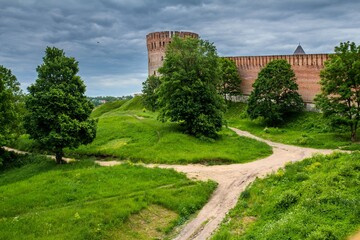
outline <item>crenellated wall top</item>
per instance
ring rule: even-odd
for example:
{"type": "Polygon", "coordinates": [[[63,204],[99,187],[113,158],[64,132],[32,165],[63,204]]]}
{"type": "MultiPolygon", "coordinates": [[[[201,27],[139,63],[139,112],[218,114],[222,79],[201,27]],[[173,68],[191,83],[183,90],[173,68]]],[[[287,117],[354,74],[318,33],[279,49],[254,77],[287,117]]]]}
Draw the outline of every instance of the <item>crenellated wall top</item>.
{"type": "Polygon", "coordinates": [[[199,38],[199,35],[196,33],[184,31],[163,31],[159,32],[153,32],[146,35],[146,39],[149,41],[153,40],[168,39],[172,38],[174,36],[184,37],[188,36],[194,38],[199,38]]]}
{"type": "Polygon", "coordinates": [[[325,61],[329,59],[329,54],[305,54],[301,55],[281,55],[259,56],[240,56],[224,57],[234,61],[238,67],[263,67],[273,60],[280,59],[284,59],[288,61],[291,66],[316,66],[323,67],[325,61]]]}

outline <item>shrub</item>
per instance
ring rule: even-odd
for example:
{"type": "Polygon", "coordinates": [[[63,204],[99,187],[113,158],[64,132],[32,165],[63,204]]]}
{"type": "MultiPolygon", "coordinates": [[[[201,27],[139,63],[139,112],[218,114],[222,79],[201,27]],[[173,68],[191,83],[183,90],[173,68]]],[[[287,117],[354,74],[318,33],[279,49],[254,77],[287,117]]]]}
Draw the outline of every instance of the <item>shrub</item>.
{"type": "Polygon", "coordinates": [[[276,208],[280,210],[286,210],[292,206],[296,204],[299,199],[299,194],[296,192],[292,190],[289,190],[281,195],[279,200],[278,200],[276,204],[276,208]]]}

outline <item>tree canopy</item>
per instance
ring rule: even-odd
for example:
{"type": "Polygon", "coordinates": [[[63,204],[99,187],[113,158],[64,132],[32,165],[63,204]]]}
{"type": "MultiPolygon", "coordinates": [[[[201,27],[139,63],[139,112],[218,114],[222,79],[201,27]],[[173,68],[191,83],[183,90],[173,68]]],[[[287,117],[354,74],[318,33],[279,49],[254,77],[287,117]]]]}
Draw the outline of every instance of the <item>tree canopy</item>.
{"type": "Polygon", "coordinates": [[[356,141],[356,133],[360,117],[360,46],[356,46],[355,42],[344,42],[335,47],[335,54],[330,55],[328,60],[325,63],[325,67],[320,74],[321,93],[315,97],[316,106],[323,112],[324,116],[331,119],[332,124],[337,125],[343,125],[348,126],[351,132],[351,140],[356,141]]]}
{"type": "Polygon", "coordinates": [[[250,95],[248,102],[248,109],[247,111],[251,119],[255,119],[259,117],[263,117],[266,123],[271,125],[275,125],[283,122],[289,114],[298,112],[303,110],[304,106],[303,100],[297,91],[298,87],[296,80],[295,74],[290,65],[286,60],[281,59],[279,60],[274,60],[269,63],[260,71],[256,80],[253,85],[253,90],[250,95]]]}
{"type": "Polygon", "coordinates": [[[220,95],[221,93],[226,101],[228,97],[239,95],[240,95],[241,91],[240,84],[241,84],[241,80],[235,62],[229,59],[225,58],[219,58],[219,62],[220,80],[219,89],[220,95]]]}
{"type": "Polygon", "coordinates": [[[96,121],[88,119],[93,108],[92,104],[84,95],[86,87],[81,79],[77,74],[79,70],[77,61],[71,57],[66,57],[64,51],[56,48],[47,47],[43,60],[43,64],[37,67],[38,78],[35,83],[28,87],[29,94],[26,100],[26,107],[28,110],[25,123],[25,127],[31,138],[35,139],[45,148],[55,152],[57,163],[61,163],[63,155],[63,148],[68,147],[73,148],[77,147],[81,144],[86,144],[92,142],[96,135],[96,121]]]}
{"type": "Polygon", "coordinates": [[[218,58],[215,46],[207,41],[194,38],[184,38],[174,37],[171,44],[168,45],[165,60],[163,66],[158,70],[161,74],[161,84],[158,91],[160,111],[159,118],[163,121],[169,120],[173,122],[178,122],[183,126],[186,133],[196,136],[216,137],[216,132],[221,129],[223,122],[224,101],[221,96],[217,93],[217,89],[219,82],[218,58]]]}
{"type": "Polygon", "coordinates": [[[19,129],[20,121],[20,100],[22,93],[20,89],[20,85],[16,77],[12,74],[11,70],[4,67],[5,66],[0,65],[0,147],[6,145],[13,133],[15,133],[19,129]]]}
{"type": "Polygon", "coordinates": [[[142,83],[143,87],[142,91],[143,95],[142,96],[143,103],[146,108],[152,111],[155,111],[157,108],[157,98],[158,100],[157,92],[160,85],[160,77],[153,75],[151,76],[149,76],[146,81],[142,83]]]}

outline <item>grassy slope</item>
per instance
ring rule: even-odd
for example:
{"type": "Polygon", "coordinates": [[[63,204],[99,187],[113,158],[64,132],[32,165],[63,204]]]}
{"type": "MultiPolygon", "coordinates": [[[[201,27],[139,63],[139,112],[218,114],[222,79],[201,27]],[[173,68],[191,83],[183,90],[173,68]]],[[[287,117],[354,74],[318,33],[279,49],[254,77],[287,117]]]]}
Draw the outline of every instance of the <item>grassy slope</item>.
{"type": "Polygon", "coordinates": [[[274,240],[293,239],[305,240],[332,239],[344,239],[360,228],[360,152],[351,154],[335,154],[328,156],[316,156],[298,163],[287,165],[285,170],[280,170],[264,179],[258,179],[242,193],[238,204],[230,213],[213,239],[219,240],[232,239],[270,239],[274,240]]]}
{"type": "Polygon", "coordinates": [[[323,118],[320,113],[309,112],[305,112],[295,116],[282,126],[276,128],[266,127],[262,121],[256,120],[252,121],[247,118],[245,112],[246,105],[241,103],[232,103],[227,115],[228,122],[229,126],[237,127],[237,128],[248,131],[260,137],[282,143],[307,147],[328,149],[334,149],[339,148],[353,150],[360,150],[360,144],[356,143],[351,143],[350,138],[350,132],[341,130],[334,130],[330,128],[328,120],[323,118]]]}
{"type": "Polygon", "coordinates": [[[162,123],[156,120],[157,114],[142,110],[141,98],[138,97],[124,103],[119,107],[112,108],[105,104],[93,112],[92,116],[98,116],[99,121],[98,126],[97,137],[93,143],[86,146],[82,146],[75,150],[66,151],[71,154],[107,156],[114,156],[119,158],[137,161],[160,163],[168,163],[172,164],[177,163],[238,163],[251,161],[269,155],[271,151],[270,147],[263,143],[250,139],[240,137],[228,129],[224,129],[221,133],[219,139],[213,142],[205,142],[191,136],[183,134],[176,124],[170,123],[162,123]],[[102,108],[109,110],[105,112],[102,108]]]}
{"type": "Polygon", "coordinates": [[[91,117],[95,118],[99,117],[103,114],[107,112],[111,111],[120,107],[128,101],[126,100],[119,100],[117,101],[109,102],[105,104],[99,106],[94,109],[91,115],[91,117]]]}
{"type": "Polygon", "coordinates": [[[161,232],[161,236],[175,226],[183,223],[185,219],[205,204],[216,185],[212,182],[192,182],[183,175],[172,170],[156,169],[150,169],[138,166],[124,165],[112,167],[98,167],[91,161],[84,161],[58,166],[51,160],[42,158],[34,162],[19,168],[15,168],[0,172],[0,239],[116,239],[120,236],[131,236],[135,239],[149,239],[148,233],[138,233],[148,226],[146,222],[134,229],[128,229],[128,219],[134,219],[137,213],[148,215],[155,211],[161,219],[152,218],[152,231],[161,232]]]}

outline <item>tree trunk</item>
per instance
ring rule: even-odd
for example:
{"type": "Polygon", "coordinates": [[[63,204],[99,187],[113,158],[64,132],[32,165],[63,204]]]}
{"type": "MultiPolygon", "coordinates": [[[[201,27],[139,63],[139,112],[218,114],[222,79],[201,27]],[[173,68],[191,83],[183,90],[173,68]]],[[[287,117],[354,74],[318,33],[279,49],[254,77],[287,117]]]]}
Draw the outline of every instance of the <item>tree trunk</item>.
{"type": "Polygon", "coordinates": [[[57,149],[55,153],[56,161],[57,164],[61,164],[65,161],[62,160],[63,154],[62,148],[58,149],[57,149]]]}
{"type": "Polygon", "coordinates": [[[354,142],[356,141],[356,137],[357,127],[357,123],[356,123],[352,125],[351,128],[351,141],[354,142]]]}
{"type": "Polygon", "coordinates": [[[356,131],[352,131],[351,134],[351,141],[354,142],[356,141],[356,131]]]}

